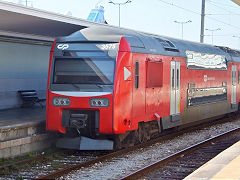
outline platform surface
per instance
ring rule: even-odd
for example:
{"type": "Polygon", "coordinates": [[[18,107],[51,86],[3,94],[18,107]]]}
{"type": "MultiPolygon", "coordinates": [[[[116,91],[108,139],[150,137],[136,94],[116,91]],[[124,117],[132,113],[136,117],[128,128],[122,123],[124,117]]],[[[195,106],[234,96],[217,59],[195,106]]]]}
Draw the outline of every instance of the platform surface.
{"type": "Polygon", "coordinates": [[[7,126],[11,126],[18,125],[24,123],[34,122],[39,121],[45,121],[46,113],[45,107],[42,108],[37,106],[33,106],[35,107],[25,108],[19,108],[3,110],[0,110],[0,129],[7,126]]]}
{"type": "Polygon", "coordinates": [[[227,149],[222,152],[195,171],[185,178],[185,180],[224,180],[222,179],[231,180],[240,180],[240,141],[239,141],[227,149]]]}

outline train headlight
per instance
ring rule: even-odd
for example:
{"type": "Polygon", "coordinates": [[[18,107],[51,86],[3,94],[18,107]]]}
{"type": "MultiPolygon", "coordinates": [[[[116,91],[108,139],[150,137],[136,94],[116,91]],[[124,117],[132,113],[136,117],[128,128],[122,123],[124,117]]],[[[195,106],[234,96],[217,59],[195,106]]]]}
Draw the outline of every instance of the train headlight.
{"type": "Polygon", "coordinates": [[[105,98],[91,98],[89,101],[89,103],[91,107],[108,107],[109,105],[109,99],[105,98]]]}
{"type": "Polygon", "coordinates": [[[70,98],[66,97],[54,97],[52,100],[53,107],[54,106],[69,106],[70,104],[70,98]]]}

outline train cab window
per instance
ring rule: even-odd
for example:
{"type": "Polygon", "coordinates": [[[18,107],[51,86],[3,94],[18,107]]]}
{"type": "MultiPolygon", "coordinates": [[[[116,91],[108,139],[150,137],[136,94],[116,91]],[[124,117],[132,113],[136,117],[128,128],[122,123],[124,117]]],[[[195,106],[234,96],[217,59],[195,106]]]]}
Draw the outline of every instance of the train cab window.
{"type": "Polygon", "coordinates": [[[139,63],[137,60],[135,63],[135,88],[138,89],[139,87],[139,63]]]}
{"type": "Polygon", "coordinates": [[[86,82],[90,84],[95,84],[104,85],[113,84],[114,72],[114,60],[109,58],[82,58],[68,59],[62,58],[60,59],[56,59],[55,61],[55,65],[53,83],[56,84],[86,84],[86,82]]]}
{"type": "Polygon", "coordinates": [[[163,63],[158,61],[154,62],[155,61],[148,61],[147,64],[147,88],[160,87],[162,87],[163,79],[163,63]]]}

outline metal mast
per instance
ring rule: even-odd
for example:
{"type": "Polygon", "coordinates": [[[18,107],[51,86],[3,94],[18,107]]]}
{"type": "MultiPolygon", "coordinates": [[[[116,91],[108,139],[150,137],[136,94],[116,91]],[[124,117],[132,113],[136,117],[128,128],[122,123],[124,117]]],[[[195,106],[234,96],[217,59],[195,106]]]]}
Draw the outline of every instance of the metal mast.
{"type": "Polygon", "coordinates": [[[205,0],[202,0],[202,4],[201,19],[201,30],[200,39],[200,43],[204,43],[204,28],[205,14],[205,0]]]}

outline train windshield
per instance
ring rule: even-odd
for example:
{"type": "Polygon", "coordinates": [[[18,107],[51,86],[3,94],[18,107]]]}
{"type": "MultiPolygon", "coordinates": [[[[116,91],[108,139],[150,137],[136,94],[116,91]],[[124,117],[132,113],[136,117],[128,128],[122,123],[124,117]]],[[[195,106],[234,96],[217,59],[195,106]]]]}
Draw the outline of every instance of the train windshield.
{"type": "Polygon", "coordinates": [[[108,57],[90,57],[86,58],[75,58],[71,59],[67,58],[63,58],[55,59],[55,61],[52,86],[54,90],[62,90],[66,89],[73,90],[87,91],[97,89],[101,91],[108,91],[113,88],[114,75],[115,59],[108,57]],[[69,88],[70,85],[73,88],[69,88]],[[64,85],[66,85],[65,87],[64,89],[64,85]]]}
{"type": "Polygon", "coordinates": [[[67,84],[71,83],[78,84],[94,84],[109,85],[113,84],[114,64],[114,60],[95,58],[81,58],[79,59],[56,59],[55,63],[54,82],[52,83],[61,84],[67,84]]]}
{"type": "Polygon", "coordinates": [[[73,43],[65,44],[67,48],[65,49],[61,48],[63,44],[57,44],[54,51],[53,64],[51,71],[50,82],[50,89],[54,91],[71,91],[94,92],[112,92],[113,90],[115,68],[116,58],[117,58],[119,43],[104,43],[100,42],[98,43],[73,43]]]}

